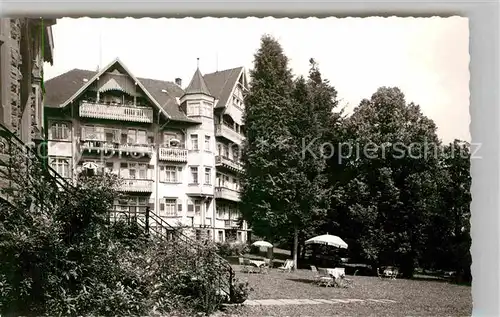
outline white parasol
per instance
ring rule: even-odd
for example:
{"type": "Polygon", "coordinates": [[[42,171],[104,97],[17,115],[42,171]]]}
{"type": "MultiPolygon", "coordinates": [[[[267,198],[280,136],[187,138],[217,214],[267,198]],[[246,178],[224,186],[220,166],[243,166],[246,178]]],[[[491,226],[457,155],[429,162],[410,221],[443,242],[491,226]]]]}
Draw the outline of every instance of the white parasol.
{"type": "Polygon", "coordinates": [[[325,234],[327,235],[322,235],[314,237],[310,239],[305,242],[306,245],[311,244],[317,244],[333,246],[335,247],[348,249],[346,248],[348,248],[347,242],[346,244],[340,237],[333,235],[325,234]]]}
{"type": "Polygon", "coordinates": [[[257,241],[251,244],[254,246],[260,247],[273,248],[273,244],[270,243],[265,241],[259,240],[261,241],[257,241]]]}

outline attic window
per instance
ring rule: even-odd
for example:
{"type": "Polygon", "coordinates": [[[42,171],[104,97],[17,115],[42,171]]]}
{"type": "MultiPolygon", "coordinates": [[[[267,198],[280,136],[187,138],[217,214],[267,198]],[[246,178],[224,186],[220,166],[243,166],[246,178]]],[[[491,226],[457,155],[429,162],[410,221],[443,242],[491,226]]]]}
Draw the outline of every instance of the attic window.
{"type": "Polygon", "coordinates": [[[167,90],[163,89],[162,88],[161,92],[166,93],[168,93],[167,90]]]}
{"type": "Polygon", "coordinates": [[[83,82],[88,82],[89,81],[86,77],[85,79],[84,77],[83,82]]]}

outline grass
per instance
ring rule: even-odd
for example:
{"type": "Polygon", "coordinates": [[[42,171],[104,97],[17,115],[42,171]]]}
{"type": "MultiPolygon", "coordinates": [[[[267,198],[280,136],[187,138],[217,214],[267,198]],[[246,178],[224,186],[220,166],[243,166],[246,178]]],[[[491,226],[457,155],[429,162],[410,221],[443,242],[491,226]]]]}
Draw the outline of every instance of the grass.
{"type": "Polygon", "coordinates": [[[431,281],[396,279],[398,280],[381,280],[377,277],[353,276],[348,276],[353,282],[353,286],[349,288],[330,288],[320,287],[312,284],[312,272],[308,270],[301,270],[290,273],[282,273],[274,269],[268,274],[251,274],[241,273],[240,266],[235,266],[238,279],[247,280],[254,291],[250,293],[249,299],[387,299],[396,301],[396,303],[383,304],[375,303],[361,303],[313,305],[265,306],[243,306],[227,308],[225,315],[250,316],[470,316],[472,312],[472,303],[471,288],[467,286],[460,286],[441,281],[431,281]]]}

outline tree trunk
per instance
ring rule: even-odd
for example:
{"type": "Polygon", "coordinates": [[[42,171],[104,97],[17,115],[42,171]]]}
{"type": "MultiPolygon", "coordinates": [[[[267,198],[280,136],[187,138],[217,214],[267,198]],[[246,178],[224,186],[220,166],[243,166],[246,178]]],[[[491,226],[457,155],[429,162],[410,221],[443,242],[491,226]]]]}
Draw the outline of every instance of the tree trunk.
{"type": "Polygon", "coordinates": [[[297,226],[294,230],[294,247],[293,258],[294,270],[297,270],[297,264],[298,246],[298,229],[297,226]]]}
{"type": "Polygon", "coordinates": [[[300,257],[302,261],[303,260],[305,259],[306,247],[304,244],[301,244],[301,253],[300,257]]]}

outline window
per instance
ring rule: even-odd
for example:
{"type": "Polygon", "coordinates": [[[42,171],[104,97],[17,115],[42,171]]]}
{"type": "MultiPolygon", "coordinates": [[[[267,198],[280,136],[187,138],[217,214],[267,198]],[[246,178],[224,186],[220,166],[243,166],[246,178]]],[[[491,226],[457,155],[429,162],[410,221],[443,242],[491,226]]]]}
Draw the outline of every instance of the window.
{"type": "Polygon", "coordinates": [[[32,114],[32,122],[36,122],[35,123],[38,128],[42,128],[43,114],[43,106],[40,101],[39,90],[39,86],[36,85],[32,85],[32,92],[34,100],[35,108],[35,113],[32,114]]]}
{"type": "Polygon", "coordinates": [[[182,181],[182,167],[178,166],[160,166],[160,180],[161,182],[174,183],[181,183],[182,181]]]}
{"type": "Polygon", "coordinates": [[[236,162],[238,162],[240,157],[239,149],[238,146],[234,146],[232,149],[233,159],[236,162]]]}
{"type": "Polygon", "coordinates": [[[211,168],[205,168],[205,184],[210,185],[211,185],[211,168]]]}
{"type": "Polygon", "coordinates": [[[69,138],[69,124],[67,123],[60,122],[56,123],[51,124],[51,133],[50,138],[56,140],[68,140],[69,138]]]}
{"type": "Polygon", "coordinates": [[[148,165],[144,163],[121,163],[120,176],[126,179],[147,179],[148,177],[148,165]]]}
{"type": "Polygon", "coordinates": [[[200,103],[198,102],[188,102],[187,107],[187,112],[188,116],[199,116],[200,114],[200,103]]]}
{"type": "Polygon", "coordinates": [[[196,134],[192,134],[191,137],[191,149],[193,150],[197,150],[195,151],[199,150],[198,143],[198,135],[196,134]]]}
{"type": "Polygon", "coordinates": [[[181,134],[180,133],[170,132],[164,132],[163,139],[163,145],[170,147],[179,147],[183,148],[184,146],[183,138],[181,134]],[[176,140],[180,142],[173,142],[171,141],[176,140]]]}
{"type": "Polygon", "coordinates": [[[191,183],[194,184],[198,184],[198,167],[192,167],[190,168],[191,172],[191,183]]]}
{"type": "Polygon", "coordinates": [[[211,118],[213,117],[213,111],[211,103],[203,102],[201,108],[201,115],[206,117],[211,118]]]}
{"type": "Polygon", "coordinates": [[[221,243],[224,239],[224,232],[221,230],[219,230],[218,233],[218,241],[221,241],[221,243]]]}
{"type": "Polygon", "coordinates": [[[196,232],[196,240],[201,240],[201,230],[197,229],[196,232]]]}
{"type": "Polygon", "coordinates": [[[144,130],[128,129],[127,138],[127,143],[130,144],[139,144],[144,145],[148,143],[147,140],[147,132],[144,130]]]}
{"type": "Polygon", "coordinates": [[[229,147],[228,145],[224,145],[223,147],[224,153],[223,155],[225,158],[229,158],[229,147]]]}
{"type": "Polygon", "coordinates": [[[212,239],[211,235],[211,231],[209,230],[207,230],[207,239],[211,240],[212,239]]]}
{"type": "Polygon", "coordinates": [[[105,171],[109,173],[112,173],[114,170],[114,163],[112,162],[106,162],[105,165],[105,171]]]}
{"type": "Polygon", "coordinates": [[[160,212],[164,212],[165,215],[170,217],[175,216],[177,215],[176,210],[176,200],[174,199],[165,199],[164,202],[160,203],[160,212]]]}
{"type": "Polygon", "coordinates": [[[210,138],[211,140],[210,136],[205,136],[205,148],[203,148],[207,151],[210,151],[210,138]]]}
{"type": "Polygon", "coordinates": [[[194,204],[195,215],[199,216],[201,213],[201,207],[202,205],[201,200],[196,200],[195,199],[194,204]]]}
{"type": "Polygon", "coordinates": [[[222,144],[218,143],[217,146],[217,152],[219,156],[222,154],[222,144]]]}
{"type": "Polygon", "coordinates": [[[242,232],[237,232],[237,239],[239,242],[243,242],[242,236],[242,232]]]}
{"type": "Polygon", "coordinates": [[[128,212],[133,213],[144,213],[148,204],[149,201],[147,197],[127,196],[126,196],[115,202],[115,204],[114,209],[118,211],[128,212]]]}
{"type": "Polygon", "coordinates": [[[60,175],[64,178],[69,178],[71,177],[70,164],[70,158],[52,158],[50,162],[50,166],[60,175]]]}

